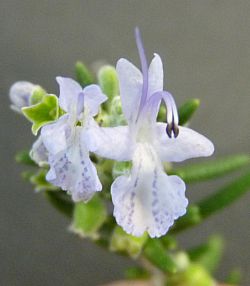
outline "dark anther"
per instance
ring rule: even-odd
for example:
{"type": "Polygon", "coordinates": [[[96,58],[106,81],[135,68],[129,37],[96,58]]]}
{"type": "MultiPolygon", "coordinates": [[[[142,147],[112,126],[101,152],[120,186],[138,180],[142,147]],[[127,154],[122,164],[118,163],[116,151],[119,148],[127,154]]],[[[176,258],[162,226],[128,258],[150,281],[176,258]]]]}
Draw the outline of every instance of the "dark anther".
{"type": "Polygon", "coordinates": [[[171,123],[169,124],[167,124],[166,131],[167,134],[169,138],[172,138],[172,132],[173,124],[171,123]]]}
{"type": "Polygon", "coordinates": [[[169,123],[168,125],[167,123],[166,132],[169,138],[172,138],[172,134],[173,132],[175,139],[179,134],[179,130],[178,125],[171,123],[169,123]]]}
{"type": "Polygon", "coordinates": [[[173,129],[174,136],[176,139],[179,134],[179,130],[178,125],[174,124],[173,129]]]}

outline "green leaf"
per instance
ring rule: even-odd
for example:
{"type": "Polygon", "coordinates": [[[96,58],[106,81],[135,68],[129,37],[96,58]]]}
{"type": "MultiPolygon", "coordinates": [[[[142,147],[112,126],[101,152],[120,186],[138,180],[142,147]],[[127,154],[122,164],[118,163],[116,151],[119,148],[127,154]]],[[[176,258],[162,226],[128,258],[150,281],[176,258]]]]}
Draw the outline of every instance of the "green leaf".
{"type": "Polygon", "coordinates": [[[79,83],[82,87],[84,87],[86,86],[94,83],[94,78],[92,74],[86,66],[85,64],[80,61],[77,61],[75,65],[75,70],[76,78],[79,83]]]}
{"type": "Polygon", "coordinates": [[[187,183],[191,183],[198,182],[219,177],[230,173],[237,170],[242,167],[250,163],[250,156],[246,154],[240,154],[236,155],[232,155],[224,158],[220,158],[201,163],[199,163],[178,168],[170,171],[169,173],[178,175],[187,183]]]}
{"type": "Polygon", "coordinates": [[[188,251],[189,258],[194,262],[199,264],[206,268],[210,273],[213,273],[219,265],[220,261],[221,260],[224,247],[224,243],[223,239],[219,236],[213,235],[215,236],[210,237],[210,238],[207,243],[203,244],[188,251]]]}
{"type": "Polygon", "coordinates": [[[200,105],[200,100],[198,99],[191,99],[186,102],[178,109],[179,119],[179,124],[182,125],[186,124],[191,118],[192,117],[194,113],[200,105]]]}
{"type": "Polygon", "coordinates": [[[164,248],[159,239],[149,239],[145,247],[144,252],[145,257],[154,265],[160,269],[165,272],[174,273],[177,271],[177,266],[174,261],[172,257],[164,248]]]}
{"type": "Polygon", "coordinates": [[[98,73],[98,81],[103,93],[107,95],[109,99],[111,99],[119,94],[119,86],[117,74],[116,69],[112,66],[106,65],[101,68],[98,73]]]}
{"type": "Polygon", "coordinates": [[[48,123],[52,122],[58,118],[59,113],[58,98],[54,95],[49,95],[49,94],[43,97],[41,102],[31,106],[22,108],[22,111],[26,118],[33,123],[32,128],[32,130],[33,134],[37,135],[37,133],[41,127],[48,123]]]}
{"type": "Polygon", "coordinates": [[[110,245],[110,250],[113,251],[121,253],[126,254],[133,258],[137,258],[141,252],[144,245],[148,237],[145,233],[142,237],[137,237],[127,234],[121,227],[117,226],[116,226],[112,235],[110,245]]]}
{"type": "Polygon", "coordinates": [[[74,205],[69,196],[65,191],[46,191],[44,193],[49,202],[59,211],[65,215],[70,218],[72,217],[74,205]]]}
{"type": "Polygon", "coordinates": [[[199,207],[195,206],[196,205],[192,206],[192,205],[187,208],[187,213],[183,216],[178,219],[175,223],[173,227],[170,229],[169,233],[174,233],[185,230],[185,229],[195,225],[201,222],[202,220],[202,218],[200,212],[199,207]]]}
{"type": "Polygon", "coordinates": [[[18,152],[15,157],[16,162],[22,164],[33,166],[37,166],[37,165],[31,158],[29,152],[31,151],[24,150],[19,152],[18,152]]]}
{"type": "Polygon", "coordinates": [[[141,267],[129,267],[125,272],[125,278],[130,280],[139,279],[148,279],[150,276],[149,272],[145,269],[141,267]]]}
{"type": "Polygon", "coordinates": [[[229,205],[238,199],[246,193],[246,192],[250,190],[250,172],[247,173],[226,186],[221,188],[220,190],[201,201],[198,204],[200,211],[202,217],[205,218],[222,209],[229,205]]]}
{"type": "Polygon", "coordinates": [[[71,227],[71,230],[76,233],[83,237],[90,237],[94,239],[95,239],[99,238],[97,233],[99,229],[103,224],[105,221],[107,217],[107,210],[105,205],[103,201],[96,195],[87,203],[80,202],[75,204],[73,218],[73,223],[71,227]]]}

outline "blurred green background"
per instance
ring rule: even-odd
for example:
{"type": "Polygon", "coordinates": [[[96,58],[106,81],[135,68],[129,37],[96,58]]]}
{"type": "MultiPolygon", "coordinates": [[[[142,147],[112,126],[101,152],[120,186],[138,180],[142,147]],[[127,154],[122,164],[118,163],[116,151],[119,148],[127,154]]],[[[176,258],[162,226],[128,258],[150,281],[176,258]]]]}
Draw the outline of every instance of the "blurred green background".
{"type": "MultiPolygon", "coordinates": [[[[17,150],[31,146],[34,139],[30,131],[30,125],[22,118],[9,110],[8,89],[13,82],[19,80],[28,80],[41,85],[51,92],[58,92],[55,80],[56,75],[69,76],[73,75],[74,62],[79,59],[91,64],[97,60],[105,60],[114,65],[120,57],[126,57],[139,64],[134,38],[133,29],[137,24],[141,29],[148,57],[156,52],[161,55],[165,69],[165,87],[172,92],[179,104],[192,97],[201,98],[201,106],[192,122],[192,128],[206,135],[214,142],[216,149],[215,156],[250,151],[249,115],[250,103],[250,2],[238,0],[146,1],[112,0],[66,1],[4,0],[0,3],[0,63],[1,125],[0,236],[0,285],[8,286],[25,285],[75,285],[96,285],[122,277],[122,269],[126,266],[130,265],[130,261],[108,253],[86,241],[82,241],[67,231],[69,221],[56,211],[38,194],[34,194],[32,187],[21,180],[20,175],[22,168],[15,163],[13,158],[17,150]]],[[[210,233],[222,233],[227,240],[226,251],[218,277],[222,280],[230,269],[235,266],[241,267],[245,273],[244,285],[249,285],[250,279],[249,260],[250,256],[249,243],[250,234],[249,219],[249,208],[250,196],[248,195],[218,215],[180,237],[180,243],[185,247],[204,241],[210,233]]],[[[225,179],[210,182],[187,189],[187,195],[192,202],[214,191],[225,179]]]]}

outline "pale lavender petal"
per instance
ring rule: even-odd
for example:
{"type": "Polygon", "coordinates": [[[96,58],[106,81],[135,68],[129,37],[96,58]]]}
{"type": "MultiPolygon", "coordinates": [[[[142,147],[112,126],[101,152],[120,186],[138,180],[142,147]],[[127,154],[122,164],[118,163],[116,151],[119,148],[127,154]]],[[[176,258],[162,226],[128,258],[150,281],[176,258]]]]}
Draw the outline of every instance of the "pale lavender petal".
{"type": "Polygon", "coordinates": [[[106,95],[103,94],[99,86],[92,84],[94,85],[90,85],[84,88],[83,92],[84,94],[84,108],[86,108],[91,116],[95,116],[98,113],[100,105],[107,100],[107,99],[106,95]]]}
{"type": "Polygon", "coordinates": [[[44,144],[49,153],[54,154],[66,149],[68,144],[67,142],[67,138],[69,138],[71,134],[72,130],[70,119],[69,115],[66,114],[61,117],[54,123],[46,125],[41,129],[41,136],[44,144]]]}
{"type": "Polygon", "coordinates": [[[149,80],[148,93],[148,97],[149,97],[155,93],[158,92],[163,91],[163,68],[162,61],[159,55],[158,54],[154,54],[154,57],[149,67],[149,80]]]}
{"type": "Polygon", "coordinates": [[[72,140],[70,145],[64,150],[54,155],[50,154],[49,157],[49,164],[51,168],[46,177],[47,180],[51,183],[70,193],[74,201],[88,201],[93,196],[96,191],[101,191],[102,187],[98,177],[96,169],[94,165],[91,161],[89,157],[89,153],[84,143],[84,140],[80,139],[82,136],[82,128],[77,126],[75,133],[74,140],[72,140]]]}
{"type": "Polygon", "coordinates": [[[131,137],[130,131],[128,126],[108,127],[100,127],[96,124],[91,123],[93,124],[89,128],[84,129],[85,136],[84,137],[85,142],[91,152],[93,152],[102,157],[114,160],[123,161],[128,161],[132,159],[133,150],[135,146],[135,143],[131,137]]]}
{"type": "Polygon", "coordinates": [[[150,145],[145,144],[138,144],[133,160],[133,167],[130,176],[121,176],[116,179],[112,185],[111,190],[112,198],[114,205],[114,215],[118,224],[128,233],[136,236],[140,236],[147,231],[150,237],[159,237],[165,234],[177,218],[185,214],[188,202],[185,196],[185,184],[178,176],[169,176],[164,173],[162,166],[156,154],[150,145]]]}
{"type": "Polygon", "coordinates": [[[16,111],[20,113],[21,113],[21,109],[22,107],[26,107],[30,105],[30,98],[34,91],[38,88],[40,88],[40,86],[38,85],[36,85],[30,82],[24,81],[18,81],[11,86],[9,91],[9,95],[12,105],[11,103],[11,108],[16,111]]]}
{"type": "Polygon", "coordinates": [[[157,152],[161,160],[161,161],[172,162],[179,162],[191,158],[202,157],[206,157],[212,155],[214,151],[214,146],[212,142],[204,136],[193,130],[188,128],[179,126],[179,134],[177,138],[169,138],[166,133],[166,129],[167,125],[164,123],[157,123],[155,131],[156,132],[154,138],[155,138],[154,145],[157,152]]]}
{"type": "Polygon", "coordinates": [[[118,60],[116,68],[118,76],[119,82],[121,99],[123,112],[129,124],[133,123],[136,119],[138,114],[139,107],[142,94],[142,84],[143,82],[142,75],[138,68],[133,65],[132,63],[125,59],[122,58],[118,60]]]}
{"type": "Polygon", "coordinates": [[[59,85],[60,90],[59,103],[60,107],[65,111],[72,114],[75,113],[79,112],[78,103],[79,98],[79,94],[83,92],[82,88],[79,83],[70,78],[61,77],[57,77],[56,79],[59,85]]]}
{"type": "Polygon", "coordinates": [[[39,136],[37,140],[34,143],[30,152],[30,156],[34,162],[35,161],[41,167],[48,164],[48,152],[44,144],[41,136],[39,136]]]}

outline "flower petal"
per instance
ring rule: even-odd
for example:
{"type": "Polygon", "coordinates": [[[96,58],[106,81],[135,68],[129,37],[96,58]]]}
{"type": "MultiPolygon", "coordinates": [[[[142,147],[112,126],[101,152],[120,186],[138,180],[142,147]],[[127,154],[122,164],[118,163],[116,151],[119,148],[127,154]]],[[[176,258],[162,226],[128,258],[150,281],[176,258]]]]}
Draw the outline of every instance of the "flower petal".
{"type": "Polygon", "coordinates": [[[129,124],[133,122],[137,116],[141,98],[142,94],[142,75],[139,69],[132,64],[132,63],[125,59],[123,58],[118,60],[116,68],[118,75],[122,105],[123,112],[129,124]]]}
{"type": "Polygon", "coordinates": [[[84,96],[84,108],[87,108],[91,116],[95,116],[98,112],[99,111],[99,107],[103,102],[107,100],[107,99],[106,95],[103,94],[99,86],[97,85],[92,84],[84,88],[83,92],[84,96]]]}
{"type": "Polygon", "coordinates": [[[166,133],[166,123],[157,123],[156,129],[155,140],[154,144],[161,161],[174,162],[179,162],[191,158],[202,157],[206,157],[212,155],[214,151],[214,146],[212,142],[204,136],[193,130],[189,128],[179,126],[179,134],[177,138],[169,138],[166,133]]]}
{"type": "Polygon", "coordinates": [[[164,172],[161,164],[152,146],[145,143],[143,144],[138,144],[135,153],[133,160],[133,166],[130,176],[119,176],[111,186],[111,192],[114,205],[114,215],[118,224],[123,227],[126,232],[135,236],[141,236],[146,230],[151,237],[159,237],[165,234],[177,218],[185,214],[188,201],[185,197],[185,184],[178,176],[167,176],[164,172]]]}
{"type": "Polygon", "coordinates": [[[34,161],[41,167],[48,164],[48,152],[43,142],[42,137],[43,136],[39,136],[38,138],[33,144],[32,148],[30,152],[30,156],[32,159],[34,161]]]}
{"type": "Polygon", "coordinates": [[[101,191],[102,186],[97,175],[96,169],[94,165],[91,161],[89,157],[89,153],[82,139],[82,127],[77,127],[74,139],[71,144],[65,149],[56,154],[50,154],[49,157],[50,170],[47,175],[46,178],[49,182],[55,185],[72,194],[72,199],[75,201],[88,201],[93,196],[96,191],[101,191]]]}
{"type": "Polygon", "coordinates": [[[56,79],[59,85],[60,90],[59,103],[60,107],[65,111],[69,113],[77,112],[79,113],[78,101],[82,102],[81,98],[79,96],[82,92],[83,91],[81,86],[77,82],[70,78],[61,77],[57,77],[56,79]]]}
{"type": "Polygon", "coordinates": [[[162,61],[159,55],[158,54],[154,54],[154,57],[149,67],[149,78],[148,93],[148,97],[149,97],[155,93],[158,92],[163,91],[163,68],[162,61]]]}
{"type": "Polygon", "coordinates": [[[94,122],[92,122],[88,129],[85,128],[85,141],[88,148],[91,152],[93,152],[102,157],[114,160],[123,161],[128,161],[132,159],[133,149],[135,145],[134,144],[131,138],[129,128],[128,126],[108,127],[100,127],[94,122]]]}
{"type": "Polygon", "coordinates": [[[61,117],[54,123],[46,125],[41,129],[41,135],[43,142],[49,153],[54,154],[66,149],[67,147],[67,139],[70,135],[72,131],[70,125],[70,119],[69,115],[66,114],[61,117]]]}
{"type": "Polygon", "coordinates": [[[21,108],[24,107],[29,106],[30,104],[30,98],[34,91],[38,88],[40,88],[40,86],[38,85],[36,85],[30,82],[24,81],[19,81],[17,82],[16,82],[10,87],[9,94],[10,99],[12,103],[11,108],[16,111],[20,113],[21,113],[21,108]]]}

